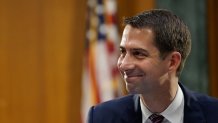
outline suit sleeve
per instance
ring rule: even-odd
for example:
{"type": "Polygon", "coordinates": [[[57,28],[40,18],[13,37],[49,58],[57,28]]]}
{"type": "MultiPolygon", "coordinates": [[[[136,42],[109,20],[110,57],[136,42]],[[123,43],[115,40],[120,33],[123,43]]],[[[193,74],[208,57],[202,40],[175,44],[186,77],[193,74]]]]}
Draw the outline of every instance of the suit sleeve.
{"type": "Polygon", "coordinates": [[[87,121],[87,123],[95,123],[93,121],[93,117],[94,107],[93,105],[89,110],[87,121]]]}

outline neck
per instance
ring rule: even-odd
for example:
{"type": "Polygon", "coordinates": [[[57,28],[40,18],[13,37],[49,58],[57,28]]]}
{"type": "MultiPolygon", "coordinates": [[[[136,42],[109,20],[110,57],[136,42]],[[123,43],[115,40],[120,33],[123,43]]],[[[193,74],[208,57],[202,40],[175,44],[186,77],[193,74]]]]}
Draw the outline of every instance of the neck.
{"type": "Polygon", "coordinates": [[[143,94],[140,95],[141,100],[142,98],[143,103],[151,112],[156,113],[160,113],[164,111],[171,103],[175,97],[178,89],[178,80],[177,82],[173,81],[175,82],[169,82],[171,83],[162,85],[156,89],[153,89],[153,91],[149,93],[143,94]]]}

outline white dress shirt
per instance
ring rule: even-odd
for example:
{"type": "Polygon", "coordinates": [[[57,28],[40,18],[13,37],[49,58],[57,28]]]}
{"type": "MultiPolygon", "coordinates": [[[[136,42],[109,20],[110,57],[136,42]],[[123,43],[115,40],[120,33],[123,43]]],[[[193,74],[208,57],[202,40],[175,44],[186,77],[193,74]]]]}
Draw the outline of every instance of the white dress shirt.
{"type": "MultiPolygon", "coordinates": [[[[164,118],[163,123],[183,123],[184,111],[184,97],[183,93],[181,89],[178,84],[178,90],[176,94],[176,96],[172,102],[164,111],[159,114],[163,116],[164,116],[164,118]]],[[[151,114],[152,116],[152,112],[149,111],[147,107],[143,104],[142,100],[140,98],[140,103],[142,114],[142,123],[153,123],[149,120],[151,119],[148,119],[151,114]]]]}

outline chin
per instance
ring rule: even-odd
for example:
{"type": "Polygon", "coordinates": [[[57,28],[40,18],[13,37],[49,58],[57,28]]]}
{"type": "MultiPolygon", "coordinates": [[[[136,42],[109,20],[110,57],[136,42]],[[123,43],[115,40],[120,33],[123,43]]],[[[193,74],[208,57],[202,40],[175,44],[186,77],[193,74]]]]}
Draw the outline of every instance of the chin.
{"type": "Polygon", "coordinates": [[[126,86],[126,90],[127,90],[129,94],[140,94],[140,93],[137,88],[126,86]]]}

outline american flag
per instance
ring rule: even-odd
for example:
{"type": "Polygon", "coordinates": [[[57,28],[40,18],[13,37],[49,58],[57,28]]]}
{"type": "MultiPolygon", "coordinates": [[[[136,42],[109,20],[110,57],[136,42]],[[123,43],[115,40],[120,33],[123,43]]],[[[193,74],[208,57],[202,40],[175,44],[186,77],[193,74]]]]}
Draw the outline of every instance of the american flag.
{"type": "Polygon", "coordinates": [[[120,80],[119,74],[116,66],[118,55],[119,38],[118,33],[117,25],[115,14],[116,16],[116,0],[88,0],[87,30],[86,35],[85,51],[84,60],[83,72],[82,95],[82,105],[81,109],[82,115],[82,119],[83,123],[85,122],[88,110],[91,106],[114,98],[123,94],[123,90],[122,83],[120,80]]]}

